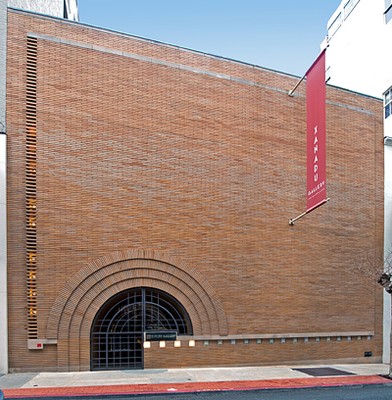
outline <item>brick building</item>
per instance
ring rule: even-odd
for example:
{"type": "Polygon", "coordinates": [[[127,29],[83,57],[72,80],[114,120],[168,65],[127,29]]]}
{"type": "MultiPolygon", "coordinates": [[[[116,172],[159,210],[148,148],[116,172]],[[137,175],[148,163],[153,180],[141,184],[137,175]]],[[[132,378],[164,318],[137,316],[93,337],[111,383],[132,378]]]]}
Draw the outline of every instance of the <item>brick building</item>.
{"type": "Polygon", "coordinates": [[[376,287],[359,284],[351,266],[365,252],[375,257],[383,255],[383,174],[382,101],[333,87],[327,87],[328,193],[330,202],[291,227],[287,220],[304,210],[306,164],[305,143],[306,123],[304,85],[290,98],[287,92],[297,83],[297,77],[157,42],[40,15],[9,9],[7,48],[7,108],[8,326],[9,370],[14,371],[67,371],[120,368],[155,368],[321,362],[328,360],[380,362],[382,347],[382,291],[376,287]]]}

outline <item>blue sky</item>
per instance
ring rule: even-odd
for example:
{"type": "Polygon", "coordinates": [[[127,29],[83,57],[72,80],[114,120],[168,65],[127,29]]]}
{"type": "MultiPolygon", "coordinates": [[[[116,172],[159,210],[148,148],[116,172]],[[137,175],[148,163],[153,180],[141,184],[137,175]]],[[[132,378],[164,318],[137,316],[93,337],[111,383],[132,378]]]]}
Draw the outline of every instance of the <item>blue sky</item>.
{"type": "Polygon", "coordinates": [[[326,23],[342,0],[176,0],[78,0],[79,5],[80,21],[84,23],[172,44],[261,66],[301,76],[305,73],[319,53],[321,43],[326,34],[326,23]]]}

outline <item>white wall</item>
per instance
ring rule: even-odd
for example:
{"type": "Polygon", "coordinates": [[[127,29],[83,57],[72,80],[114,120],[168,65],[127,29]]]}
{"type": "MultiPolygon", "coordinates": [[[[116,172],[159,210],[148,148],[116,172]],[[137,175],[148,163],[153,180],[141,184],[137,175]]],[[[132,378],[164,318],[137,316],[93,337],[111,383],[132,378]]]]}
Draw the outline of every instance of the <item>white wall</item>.
{"type": "MultiPolygon", "coordinates": [[[[328,47],[326,54],[326,65],[330,84],[383,99],[384,92],[392,86],[392,54],[391,50],[392,36],[392,20],[386,24],[384,16],[385,6],[384,0],[351,0],[355,6],[347,16],[344,12],[344,7],[349,0],[343,0],[328,22],[328,27],[341,14],[340,25],[335,23],[335,29],[331,30],[327,38],[328,47]]],[[[385,256],[392,248],[392,147],[385,146],[384,158],[385,162],[384,168],[385,174],[384,179],[385,183],[384,200],[384,252],[385,256]]],[[[390,356],[391,300],[389,295],[384,295],[384,351],[383,362],[389,362],[390,356]]],[[[392,115],[384,121],[384,131],[383,136],[392,136],[392,115]]],[[[326,45],[324,40],[322,46],[326,45]]]]}
{"type": "Polygon", "coordinates": [[[8,6],[34,12],[45,14],[57,17],[63,17],[64,13],[64,0],[8,0],[8,6]]]}
{"type": "MultiPolygon", "coordinates": [[[[6,135],[0,133],[0,373],[8,373],[8,316],[7,293],[7,243],[6,202],[6,135]]],[[[6,97],[5,93],[6,81],[6,41],[7,19],[7,0],[0,0],[0,132],[4,131],[6,127],[6,97]]]]}
{"type": "MultiPolygon", "coordinates": [[[[392,251],[392,146],[385,145],[384,148],[384,164],[385,162],[384,177],[385,192],[384,199],[384,254],[387,255],[392,251]]],[[[391,296],[385,293],[384,296],[385,300],[384,301],[384,353],[383,362],[390,363],[390,340],[391,318],[391,296]]],[[[392,119],[391,117],[387,119],[392,119]]]]}
{"type": "MultiPolygon", "coordinates": [[[[385,162],[385,169],[384,173],[385,177],[385,205],[384,203],[385,208],[392,209],[392,180],[388,177],[392,176],[392,145],[388,145],[384,146],[385,162]]],[[[386,223],[384,230],[386,236],[392,239],[392,216],[386,223]]],[[[389,247],[387,242],[386,244],[386,248],[392,249],[392,242],[389,242],[389,247]]]]}
{"type": "MultiPolygon", "coordinates": [[[[329,70],[330,84],[338,86],[380,98],[386,89],[386,75],[391,75],[390,70],[391,53],[389,50],[391,41],[385,36],[387,32],[392,33],[392,21],[386,25],[383,18],[384,6],[384,0],[360,0],[349,15],[345,18],[343,7],[345,0],[338,9],[342,14],[342,23],[333,35],[328,37],[328,49],[326,55],[326,65],[329,70]]],[[[336,12],[330,22],[337,16],[336,12]]]]}
{"type": "MultiPolygon", "coordinates": [[[[64,17],[64,0],[8,0],[8,5],[9,7],[21,9],[34,12],[62,18],[64,17]]],[[[78,21],[78,9],[77,0],[65,0],[66,8],[68,15],[68,19],[78,21]]]]}

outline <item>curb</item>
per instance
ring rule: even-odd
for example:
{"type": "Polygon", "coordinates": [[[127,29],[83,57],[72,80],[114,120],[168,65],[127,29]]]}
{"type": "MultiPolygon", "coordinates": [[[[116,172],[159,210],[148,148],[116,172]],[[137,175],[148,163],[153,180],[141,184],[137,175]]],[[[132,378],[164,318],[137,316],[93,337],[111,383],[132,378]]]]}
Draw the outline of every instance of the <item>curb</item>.
{"type": "Polygon", "coordinates": [[[13,399],[29,397],[74,397],[108,395],[124,395],[178,393],[203,392],[249,390],[292,389],[323,387],[356,386],[383,384],[392,384],[391,380],[385,377],[372,375],[372,376],[331,377],[315,378],[274,379],[264,380],[232,381],[202,382],[171,383],[159,384],[106,385],[98,386],[47,387],[3,389],[5,399],[13,399]]]}

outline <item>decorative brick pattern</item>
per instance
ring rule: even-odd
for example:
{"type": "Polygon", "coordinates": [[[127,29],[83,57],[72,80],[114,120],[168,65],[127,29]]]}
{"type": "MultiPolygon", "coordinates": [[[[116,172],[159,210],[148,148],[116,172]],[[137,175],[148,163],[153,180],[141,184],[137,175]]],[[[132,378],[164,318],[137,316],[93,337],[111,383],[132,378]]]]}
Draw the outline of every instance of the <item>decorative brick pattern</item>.
{"type": "Polygon", "coordinates": [[[90,331],[96,313],[105,302],[120,291],[136,287],[154,287],[165,291],[178,299],[188,312],[192,321],[194,333],[198,335],[208,334],[227,335],[227,324],[225,315],[219,301],[213,289],[205,278],[198,272],[179,260],[156,251],[130,251],[114,253],[94,261],[80,270],[77,274],[68,281],[55,302],[49,316],[47,334],[47,338],[56,339],[60,344],[58,357],[60,370],[66,369],[68,365],[74,365],[76,369],[80,366],[88,366],[90,361],[90,355],[87,347],[83,349],[78,348],[79,343],[89,343],[90,331]],[[69,342],[74,345],[71,352],[68,347],[69,342]]]}
{"type": "Polygon", "coordinates": [[[37,39],[33,38],[28,38],[27,44],[26,97],[26,166],[25,170],[26,178],[26,268],[27,294],[27,303],[28,335],[29,339],[37,339],[38,335],[37,294],[37,212],[36,206],[37,204],[36,181],[37,157],[37,117],[36,113],[37,83],[37,39]]]}

